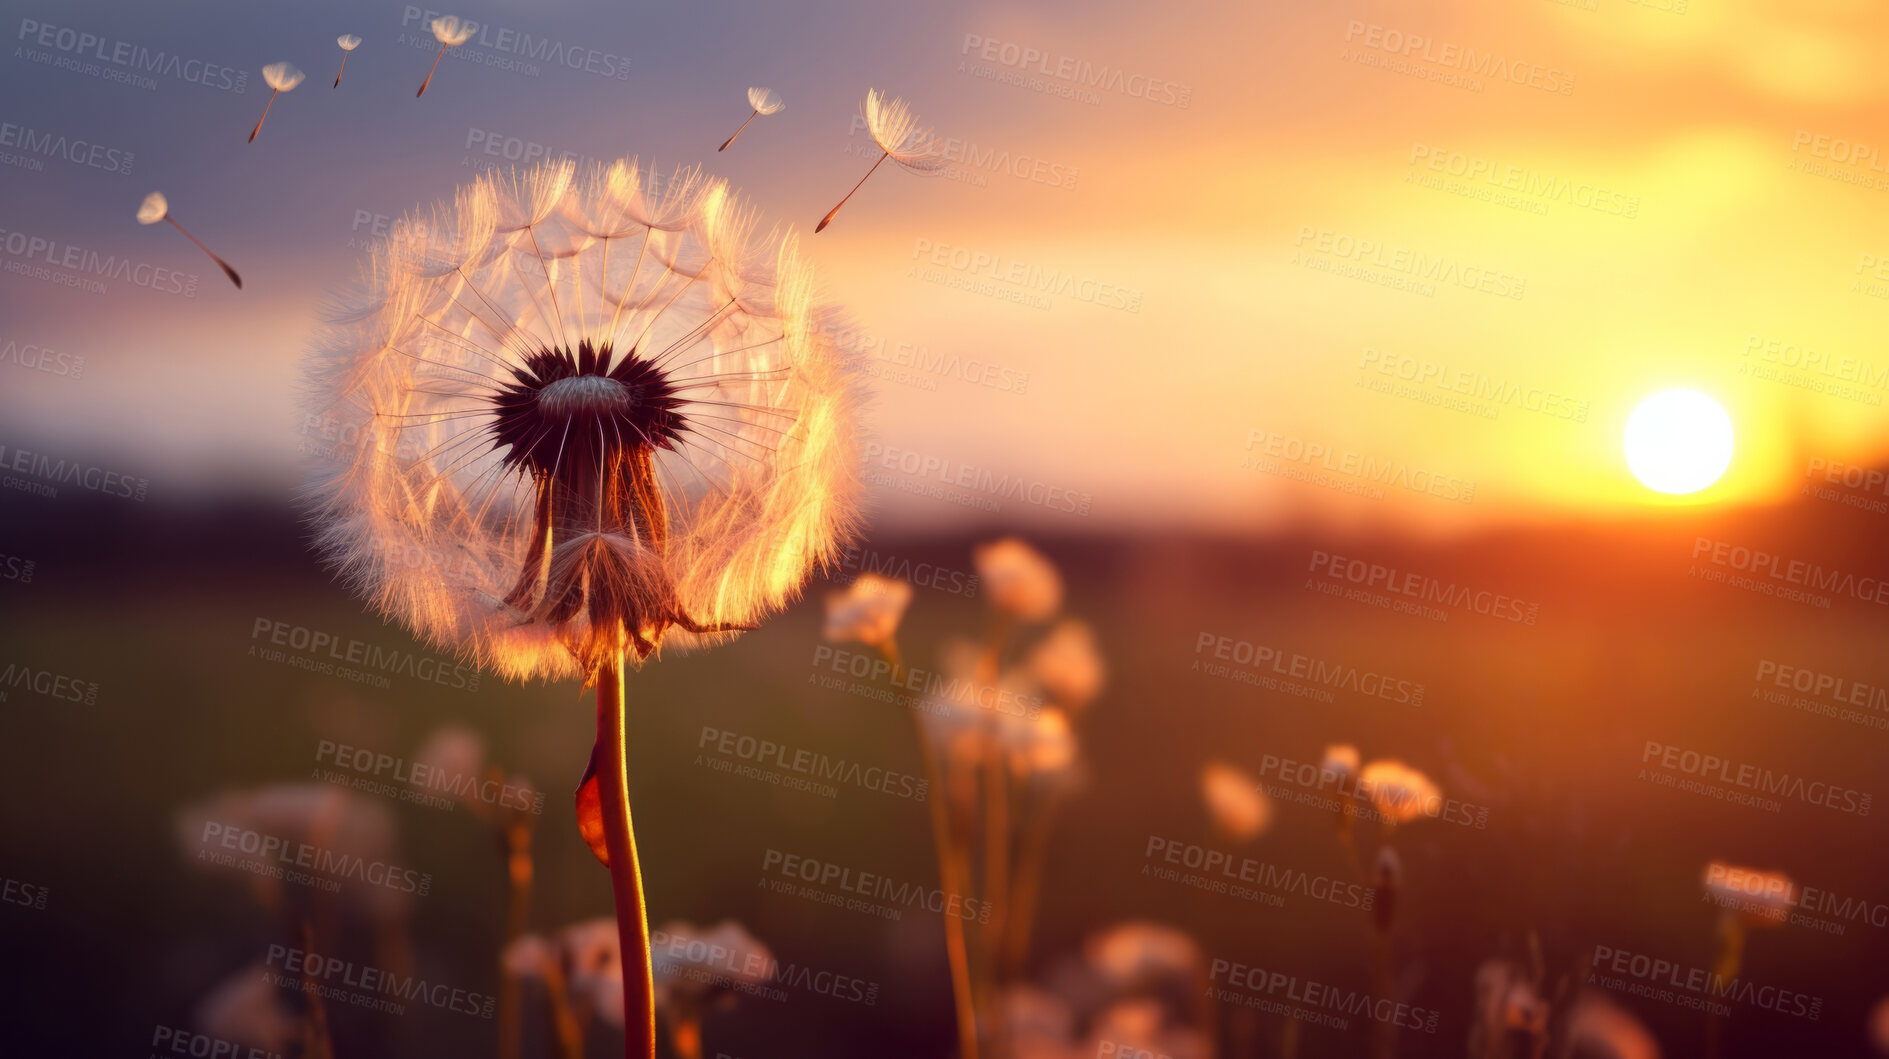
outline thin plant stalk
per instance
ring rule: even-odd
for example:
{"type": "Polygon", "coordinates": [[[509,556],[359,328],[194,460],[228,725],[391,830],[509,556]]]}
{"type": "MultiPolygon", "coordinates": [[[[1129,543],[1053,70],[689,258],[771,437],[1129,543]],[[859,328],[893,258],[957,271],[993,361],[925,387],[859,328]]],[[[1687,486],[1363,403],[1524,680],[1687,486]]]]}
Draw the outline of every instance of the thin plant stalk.
{"type": "Polygon", "coordinates": [[[534,878],[530,825],[522,821],[511,821],[501,825],[506,847],[508,893],[506,923],[500,949],[501,962],[497,1017],[501,1059],[517,1059],[522,1049],[522,980],[503,965],[503,955],[524,933],[527,923],[534,878]]]}
{"type": "Polygon", "coordinates": [[[572,1008],[568,992],[568,982],[562,967],[556,959],[547,959],[542,970],[551,1014],[551,1031],[553,1035],[556,1055],[561,1059],[583,1059],[585,1053],[582,1027],[572,1008]]]}
{"type": "Polygon", "coordinates": [[[824,230],[843,206],[883,162],[889,156],[889,152],[884,152],[881,156],[855,186],[816,226],[816,234],[824,230]]]}
{"type": "MultiPolygon", "coordinates": [[[[907,710],[913,720],[919,752],[927,783],[927,798],[942,889],[953,894],[961,892],[960,875],[954,863],[945,790],[931,740],[920,713],[907,710]]],[[[944,919],[948,962],[951,976],[961,1055],[965,1059],[977,1059],[979,1053],[977,1022],[972,1000],[964,922],[961,916],[945,915],[944,919]]],[[[895,638],[887,638],[878,649],[889,666],[895,685],[902,679],[902,657],[895,638]]]]}
{"type": "Polygon", "coordinates": [[[702,1014],[698,1009],[684,1012],[672,1011],[669,1020],[672,1049],[678,1059],[702,1059],[703,1054],[702,1037],[702,1014]]]}
{"type": "Polygon", "coordinates": [[[655,1059],[657,1041],[651,952],[643,886],[634,838],[627,777],[625,708],[622,653],[617,653],[599,667],[596,677],[598,699],[596,744],[599,754],[596,777],[616,913],[623,975],[626,1059],[655,1059]]]}
{"type": "Polygon", "coordinates": [[[267,115],[272,107],[273,101],[279,93],[279,90],[272,90],[271,95],[265,106],[265,110],[259,120],[249,137],[248,142],[253,143],[259,133],[263,123],[266,119],[267,115]]]}
{"type": "Polygon", "coordinates": [[[718,152],[726,150],[747,126],[759,113],[758,108],[753,111],[748,119],[744,121],[740,127],[718,148],[718,152]]]}
{"type": "Polygon", "coordinates": [[[984,764],[985,796],[984,801],[985,815],[984,898],[991,915],[984,925],[982,949],[986,955],[984,980],[981,985],[980,994],[990,1022],[994,1041],[1003,1039],[999,1005],[993,1002],[1001,969],[1001,941],[1007,916],[1010,881],[1010,819],[1005,756],[1000,748],[993,746],[988,750],[984,764]]]}
{"type": "Polygon", "coordinates": [[[173,226],[215,262],[238,289],[242,288],[242,281],[237,272],[174,219],[167,214],[165,220],[173,226]]]}
{"type": "MultiPolygon", "coordinates": [[[[307,972],[303,974],[304,994],[308,999],[307,1049],[311,1059],[333,1059],[333,1048],[326,1006],[319,989],[310,987],[312,983],[307,972]]],[[[301,941],[304,952],[314,951],[314,937],[312,925],[305,919],[301,925],[301,941]]]]}
{"type": "Polygon", "coordinates": [[[449,45],[442,43],[442,47],[436,57],[429,72],[416,94],[416,98],[423,96],[435,72],[449,45]]]}
{"type": "Polygon", "coordinates": [[[1020,974],[1027,957],[1034,916],[1045,874],[1050,835],[1057,805],[1052,795],[1040,800],[1041,804],[1030,817],[1018,857],[1018,867],[1006,916],[1002,967],[1006,977],[1013,978],[1020,974]]]}

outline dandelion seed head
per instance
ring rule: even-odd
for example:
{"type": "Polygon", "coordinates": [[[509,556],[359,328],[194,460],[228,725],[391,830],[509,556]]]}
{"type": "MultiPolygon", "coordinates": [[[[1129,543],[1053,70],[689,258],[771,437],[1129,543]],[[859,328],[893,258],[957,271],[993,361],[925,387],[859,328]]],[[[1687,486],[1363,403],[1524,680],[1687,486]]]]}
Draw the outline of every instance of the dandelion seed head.
{"type": "Polygon", "coordinates": [[[285,991],[273,983],[273,968],[263,961],[257,961],[233,973],[214,987],[196,1006],[193,1018],[194,1025],[205,1034],[263,1054],[287,1054],[292,1044],[300,1037],[303,1028],[301,1015],[285,999],[285,991]]]}
{"type": "Polygon", "coordinates": [[[949,164],[943,149],[930,129],[919,126],[909,106],[901,99],[889,97],[874,89],[869,91],[862,106],[868,129],[878,146],[895,162],[912,170],[926,172],[938,170],[949,164]]]}
{"type": "Polygon", "coordinates": [[[1192,938],[1177,929],[1146,921],[1127,921],[1090,936],[1085,942],[1084,951],[1088,963],[1112,988],[1122,991],[1154,988],[1165,982],[1179,982],[1191,985],[1203,962],[1200,947],[1192,938]]]}
{"type": "Polygon", "coordinates": [[[1258,837],[1269,828],[1273,815],[1272,802],[1253,777],[1233,765],[1215,760],[1203,766],[1200,777],[1201,794],[1211,820],[1218,831],[1235,841],[1246,842],[1258,837]]]}
{"type": "Polygon", "coordinates": [[[451,15],[436,17],[431,23],[430,28],[436,39],[448,48],[462,45],[471,39],[477,30],[477,24],[451,15]]]}
{"type": "Polygon", "coordinates": [[[1062,579],[1056,567],[1038,551],[1017,538],[1012,537],[981,545],[974,550],[973,557],[982,591],[997,609],[1023,621],[1042,621],[1054,615],[1061,608],[1063,592],[1062,579]]]}
{"type": "Polygon", "coordinates": [[[557,946],[564,963],[564,972],[570,993],[599,1019],[612,1026],[621,1027],[625,1024],[621,943],[615,918],[605,916],[569,924],[558,933],[557,946]]]}
{"type": "Polygon", "coordinates": [[[275,91],[291,91],[305,79],[305,74],[290,63],[279,62],[263,66],[262,72],[265,83],[275,91]]]}
{"type": "Polygon", "coordinates": [[[1105,676],[1105,665],[1091,629],[1086,623],[1075,619],[1067,619],[1058,623],[1029,653],[1027,663],[1030,674],[1059,705],[1078,712],[1086,708],[1101,690],[1105,676]]]}
{"type": "Polygon", "coordinates": [[[337,42],[341,49],[345,51],[351,51],[356,49],[362,42],[362,37],[351,34],[344,34],[337,37],[337,42]]]}
{"type": "Polygon", "coordinates": [[[751,935],[739,922],[729,919],[707,928],[679,920],[666,923],[652,933],[662,941],[651,951],[659,1006],[674,1012],[678,1007],[699,1010],[706,1004],[732,992],[732,986],[767,981],[774,959],[766,945],[751,935]]]}
{"type": "Polygon", "coordinates": [[[846,589],[829,593],[826,599],[825,639],[835,642],[852,641],[875,647],[881,646],[893,639],[912,596],[912,587],[906,582],[870,573],[860,574],[846,589]]]}
{"type": "Polygon", "coordinates": [[[1396,760],[1380,760],[1366,765],[1359,774],[1359,786],[1365,790],[1374,808],[1398,824],[1424,817],[1441,798],[1440,789],[1422,773],[1396,760]]]}
{"type": "Polygon", "coordinates": [[[1360,756],[1356,747],[1348,744],[1330,744],[1325,749],[1321,764],[1321,774],[1337,782],[1345,781],[1357,774],[1360,766],[1360,756]]]}
{"type": "Polygon", "coordinates": [[[312,481],[321,545],[341,573],[378,607],[428,638],[515,678],[587,675],[607,656],[719,641],[796,596],[810,569],[833,562],[856,528],[859,485],[857,451],[863,372],[835,338],[844,319],[821,299],[793,236],[762,232],[727,186],[688,169],[660,179],[629,160],[580,172],[569,162],[474,181],[428,213],[403,222],[366,264],[359,294],[341,305],[307,361],[308,406],[364,440],[326,455],[312,481]]]}
{"type": "Polygon", "coordinates": [[[1068,714],[1054,707],[1045,707],[1032,716],[1000,712],[995,732],[998,743],[1006,753],[1013,772],[1021,778],[1051,781],[1068,774],[1078,763],[1079,749],[1068,714]]]}
{"type": "Polygon", "coordinates": [[[1722,861],[1711,861],[1702,872],[1702,884],[1707,895],[1738,920],[1752,926],[1774,926],[1786,922],[1797,899],[1797,888],[1788,875],[1732,865],[1722,861]]]}
{"type": "Polygon", "coordinates": [[[747,91],[747,97],[752,107],[759,115],[768,116],[779,112],[784,109],[785,103],[778,91],[772,88],[758,87],[749,87],[747,91]]]}
{"type": "Polygon", "coordinates": [[[1581,990],[1568,1013],[1565,1034],[1566,1054],[1577,1059],[1659,1059],[1662,1053],[1656,1039],[1643,1023],[1628,1010],[1597,991],[1581,990]]]}
{"type": "Polygon", "coordinates": [[[166,198],[161,192],[153,191],[143,199],[135,215],[139,223],[145,225],[155,224],[166,219],[168,212],[168,203],[166,198]]]}

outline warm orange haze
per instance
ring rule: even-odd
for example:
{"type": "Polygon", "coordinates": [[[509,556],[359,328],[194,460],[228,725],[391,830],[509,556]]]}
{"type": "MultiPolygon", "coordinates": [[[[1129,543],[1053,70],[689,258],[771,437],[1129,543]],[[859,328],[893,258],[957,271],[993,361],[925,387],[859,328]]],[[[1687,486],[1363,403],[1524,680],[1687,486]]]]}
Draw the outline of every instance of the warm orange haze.
{"type": "Polygon", "coordinates": [[[18,0],[0,54],[0,777],[0,1054],[539,1059],[1655,1059],[1889,1054],[1881,794],[1889,736],[1889,352],[1889,198],[1889,10],[1852,0],[1476,0],[1460,5],[723,2],[244,5],[18,0]]]}

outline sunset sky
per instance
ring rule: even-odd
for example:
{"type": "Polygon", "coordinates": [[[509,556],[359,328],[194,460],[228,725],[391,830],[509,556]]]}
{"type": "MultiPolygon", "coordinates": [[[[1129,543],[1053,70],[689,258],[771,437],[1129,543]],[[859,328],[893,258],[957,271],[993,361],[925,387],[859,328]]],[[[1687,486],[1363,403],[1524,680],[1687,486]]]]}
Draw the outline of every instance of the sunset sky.
{"type": "Polygon", "coordinates": [[[0,113],[0,445],[91,460],[150,478],[153,498],[245,489],[287,496],[298,481],[297,363],[330,292],[348,280],[379,225],[529,151],[694,166],[725,176],[772,220],[793,225],[876,355],[879,517],[893,523],[1016,522],[1074,531],[1180,523],[1261,530],[1311,519],[1457,530],[1522,520],[1634,514],[1662,501],[1629,477],[1618,444],[1626,416],[1645,394],[1679,385],[1710,393],[1729,410],[1738,436],[1731,471],[1701,501],[1760,503],[1800,489],[1809,460],[1868,465],[1883,459],[1889,356],[1874,340],[1889,302],[1889,73],[1875,57],[1889,14],[1871,3],[1489,0],[1444,13],[1376,3],[1322,10],[1063,2],[1032,7],[826,2],[791,6],[661,2],[601,13],[571,4],[464,4],[445,11],[486,23],[480,38],[447,56],[423,100],[413,94],[433,57],[426,5],[355,3],[122,8],[31,0],[9,6],[0,113]],[[878,156],[853,120],[868,86],[902,96],[951,144],[957,166],[938,178],[881,168],[825,234],[811,228],[878,156]],[[94,253],[197,276],[194,298],[61,266],[94,253]],[[132,213],[151,189],[167,193],[174,216],[244,274],[240,293],[168,226],[139,227],[132,213]],[[269,97],[259,67],[293,61],[309,78],[277,101],[257,142],[242,142],[269,97]],[[748,115],[747,85],[775,86],[788,103],[720,155],[714,149],[748,115]],[[124,84],[112,54],[181,56],[124,84]],[[32,369],[30,346],[84,360],[82,374],[32,369]],[[337,90],[338,33],[364,37],[337,90]],[[36,269],[99,281],[103,294],[38,277],[36,269]],[[1086,497],[1087,517],[1027,497],[1086,497]]]}

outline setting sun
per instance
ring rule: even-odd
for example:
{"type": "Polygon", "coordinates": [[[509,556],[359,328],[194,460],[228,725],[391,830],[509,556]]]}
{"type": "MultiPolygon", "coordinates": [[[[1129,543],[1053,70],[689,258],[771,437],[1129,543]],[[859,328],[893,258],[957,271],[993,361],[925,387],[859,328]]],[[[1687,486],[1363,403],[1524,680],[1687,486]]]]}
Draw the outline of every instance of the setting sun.
{"type": "Polygon", "coordinates": [[[1642,401],[1628,418],[1622,443],[1629,469],[1642,484],[1662,494],[1681,495],[1698,492],[1719,480],[1731,463],[1734,441],[1732,422],[1723,407],[1710,397],[1693,389],[1672,389],[1653,394],[1642,401]]]}

